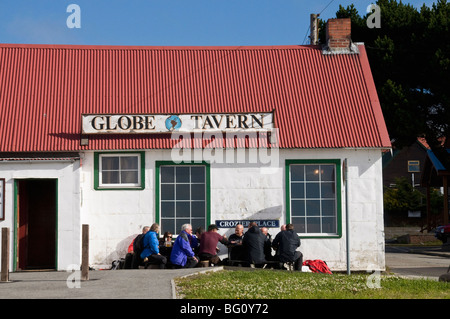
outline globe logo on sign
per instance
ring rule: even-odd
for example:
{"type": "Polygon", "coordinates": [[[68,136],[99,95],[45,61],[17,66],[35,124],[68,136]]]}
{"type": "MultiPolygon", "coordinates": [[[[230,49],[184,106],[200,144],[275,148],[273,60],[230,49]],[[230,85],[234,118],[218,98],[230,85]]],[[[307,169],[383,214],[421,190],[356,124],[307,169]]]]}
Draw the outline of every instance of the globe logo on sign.
{"type": "Polygon", "coordinates": [[[171,115],[173,116],[170,116],[166,119],[165,124],[166,128],[170,131],[176,131],[181,127],[182,123],[180,118],[176,115],[171,115]]]}

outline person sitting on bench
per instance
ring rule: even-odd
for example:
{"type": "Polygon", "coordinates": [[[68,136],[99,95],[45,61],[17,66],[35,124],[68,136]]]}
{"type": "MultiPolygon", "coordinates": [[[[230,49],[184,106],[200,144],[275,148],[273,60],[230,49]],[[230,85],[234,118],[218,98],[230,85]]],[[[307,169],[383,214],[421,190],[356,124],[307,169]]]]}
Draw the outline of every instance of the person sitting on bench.
{"type": "Polygon", "coordinates": [[[167,261],[166,257],[160,254],[159,247],[159,242],[158,238],[159,226],[156,222],[150,228],[150,230],[145,234],[143,242],[144,248],[141,254],[141,258],[143,259],[145,264],[156,264],[160,266],[160,269],[165,269],[167,261]]]}
{"type": "Polygon", "coordinates": [[[273,241],[272,246],[277,252],[275,258],[276,256],[281,263],[294,263],[294,270],[301,271],[303,256],[301,252],[296,250],[301,244],[300,239],[297,234],[294,230],[293,224],[286,224],[286,230],[278,233],[273,241]]]}

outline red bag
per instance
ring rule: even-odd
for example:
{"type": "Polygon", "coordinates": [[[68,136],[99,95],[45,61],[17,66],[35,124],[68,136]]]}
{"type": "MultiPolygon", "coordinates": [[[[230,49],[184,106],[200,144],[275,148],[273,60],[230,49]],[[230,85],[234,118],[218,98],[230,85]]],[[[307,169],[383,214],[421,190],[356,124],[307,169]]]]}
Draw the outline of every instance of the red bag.
{"type": "Polygon", "coordinates": [[[327,265],[325,261],[320,260],[316,259],[318,260],[307,260],[303,262],[304,267],[305,266],[308,266],[311,271],[315,273],[321,273],[332,274],[332,273],[330,269],[327,265]]]}

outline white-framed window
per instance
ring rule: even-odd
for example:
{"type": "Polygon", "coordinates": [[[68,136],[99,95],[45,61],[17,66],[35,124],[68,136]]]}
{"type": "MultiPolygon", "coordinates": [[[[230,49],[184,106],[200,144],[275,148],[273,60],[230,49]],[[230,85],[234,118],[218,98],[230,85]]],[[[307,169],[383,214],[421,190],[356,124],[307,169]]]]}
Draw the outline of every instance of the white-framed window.
{"type": "Polygon", "coordinates": [[[95,182],[95,189],[115,189],[119,188],[142,189],[144,188],[144,152],[127,153],[96,153],[94,161],[95,171],[96,171],[95,182]]]}
{"type": "Polygon", "coordinates": [[[330,236],[340,236],[341,232],[340,183],[340,161],[336,160],[318,160],[316,161],[296,160],[287,161],[286,169],[288,212],[288,216],[296,232],[302,235],[315,237],[330,236]]]}

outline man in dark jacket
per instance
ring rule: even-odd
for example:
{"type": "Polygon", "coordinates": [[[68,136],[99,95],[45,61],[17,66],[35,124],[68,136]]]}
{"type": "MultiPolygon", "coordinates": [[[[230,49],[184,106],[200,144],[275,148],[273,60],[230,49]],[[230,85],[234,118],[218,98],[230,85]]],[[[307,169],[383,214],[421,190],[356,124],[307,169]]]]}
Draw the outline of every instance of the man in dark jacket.
{"type": "Polygon", "coordinates": [[[294,269],[300,271],[302,266],[303,260],[303,256],[301,252],[296,250],[300,245],[300,239],[297,234],[294,230],[294,226],[291,224],[286,224],[286,230],[278,233],[272,243],[272,247],[277,251],[276,257],[278,257],[279,261],[283,263],[290,262],[294,263],[294,269]]]}
{"type": "Polygon", "coordinates": [[[265,264],[266,262],[265,258],[264,249],[265,244],[268,239],[261,231],[257,225],[255,221],[249,224],[249,229],[245,234],[243,240],[243,244],[246,249],[247,253],[247,259],[250,264],[261,265],[265,264]]]}

